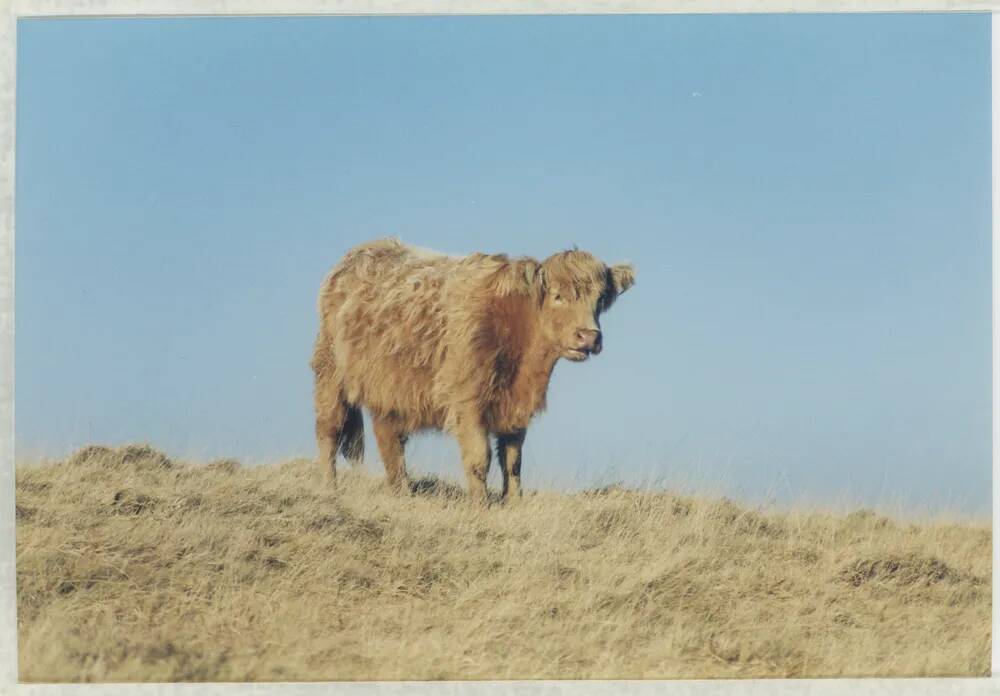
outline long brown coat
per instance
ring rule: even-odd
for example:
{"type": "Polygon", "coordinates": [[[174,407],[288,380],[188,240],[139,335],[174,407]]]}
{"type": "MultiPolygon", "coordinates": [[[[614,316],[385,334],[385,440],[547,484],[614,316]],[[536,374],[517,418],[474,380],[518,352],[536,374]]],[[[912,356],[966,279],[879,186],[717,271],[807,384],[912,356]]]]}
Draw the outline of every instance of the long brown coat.
{"type": "Polygon", "coordinates": [[[602,341],[598,318],[635,281],[631,265],[608,266],[586,252],[575,250],[557,253],[543,261],[479,253],[459,258],[417,249],[394,239],[383,239],[352,248],[324,280],[319,297],[320,328],[312,361],[315,378],[316,433],[321,463],[331,480],[335,478],[338,447],[348,460],[359,462],[363,455],[362,405],[371,413],[375,436],[391,485],[407,486],[403,450],[408,434],[425,429],[445,430],[458,439],[472,497],[484,499],[490,458],[489,435],[495,435],[503,480],[503,495],[520,493],[521,448],[530,418],[545,406],[546,392],[553,367],[560,356],[577,362],[601,351],[602,341]]]}

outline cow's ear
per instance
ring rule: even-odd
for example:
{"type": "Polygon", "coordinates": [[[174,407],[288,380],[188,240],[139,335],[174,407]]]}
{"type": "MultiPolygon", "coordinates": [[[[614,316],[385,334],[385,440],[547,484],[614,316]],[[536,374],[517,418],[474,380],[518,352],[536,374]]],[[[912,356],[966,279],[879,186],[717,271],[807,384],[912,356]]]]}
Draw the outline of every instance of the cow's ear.
{"type": "Polygon", "coordinates": [[[629,264],[617,264],[610,269],[612,280],[616,293],[620,295],[630,288],[635,283],[635,272],[633,267],[629,264]]]}

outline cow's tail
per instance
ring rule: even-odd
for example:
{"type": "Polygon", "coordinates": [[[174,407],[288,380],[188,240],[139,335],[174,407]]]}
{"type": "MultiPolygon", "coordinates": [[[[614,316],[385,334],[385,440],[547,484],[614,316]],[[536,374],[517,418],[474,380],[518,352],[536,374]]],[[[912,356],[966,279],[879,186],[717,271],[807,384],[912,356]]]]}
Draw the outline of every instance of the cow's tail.
{"type": "Polygon", "coordinates": [[[342,454],[353,465],[358,465],[362,463],[364,455],[364,429],[362,413],[358,406],[351,405],[347,406],[347,415],[342,429],[339,446],[342,454]]]}

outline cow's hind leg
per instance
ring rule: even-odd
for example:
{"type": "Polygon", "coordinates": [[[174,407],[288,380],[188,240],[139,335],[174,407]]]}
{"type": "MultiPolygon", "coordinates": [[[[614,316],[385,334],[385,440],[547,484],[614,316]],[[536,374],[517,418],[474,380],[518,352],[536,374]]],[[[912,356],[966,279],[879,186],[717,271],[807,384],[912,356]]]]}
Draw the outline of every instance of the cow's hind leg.
{"type": "Polygon", "coordinates": [[[319,462],[328,483],[334,483],[336,479],[336,456],[347,414],[347,405],[338,398],[326,399],[317,394],[316,403],[316,415],[315,430],[319,455],[319,462]]]}
{"type": "Polygon", "coordinates": [[[390,416],[383,416],[373,415],[373,431],[386,472],[388,485],[395,490],[406,492],[410,491],[409,481],[405,468],[404,450],[406,441],[406,434],[398,420],[390,416]]]}
{"type": "Polygon", "coordinates": [[[336,458],[349,414],[349,407],[343,397],[342,385],[337,376],[333,360],[321,335],[317,340],[312,363],[314,374],[315,433],[319,452],[319,463],[327,482],[333,484],[336,480],[336,458]]]}

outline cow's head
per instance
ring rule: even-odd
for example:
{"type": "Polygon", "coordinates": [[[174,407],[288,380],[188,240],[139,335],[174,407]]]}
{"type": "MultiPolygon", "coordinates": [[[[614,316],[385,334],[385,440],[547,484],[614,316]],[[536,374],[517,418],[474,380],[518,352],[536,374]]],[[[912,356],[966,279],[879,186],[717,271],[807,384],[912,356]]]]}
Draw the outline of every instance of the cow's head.
{"type": "Polygon", "coordinates": [[[626,263],[609,267],[589,253],[575,249],[554,254],[542,262],[538,276],[542,286],[540,319],[543,338],[563,357],[573,361],[584,361],[592,354],[600,354],[603,343],[599,320],[600,314],[608,309],[617,297],[633,285],[635,278],[634,269],[626,263]]]}

